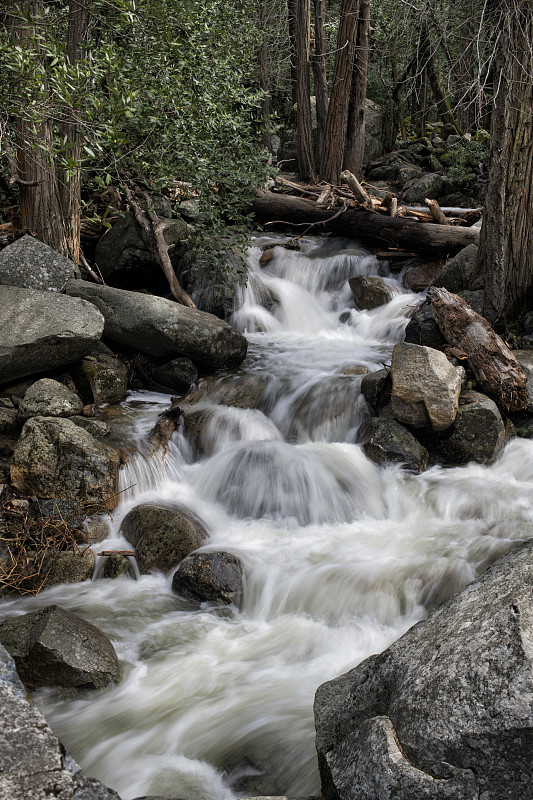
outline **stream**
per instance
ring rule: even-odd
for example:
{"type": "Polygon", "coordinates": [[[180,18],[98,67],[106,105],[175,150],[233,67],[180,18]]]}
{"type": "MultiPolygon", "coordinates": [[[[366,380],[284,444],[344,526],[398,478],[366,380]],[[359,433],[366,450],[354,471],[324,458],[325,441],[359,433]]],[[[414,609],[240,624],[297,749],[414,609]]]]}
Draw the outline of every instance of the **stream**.
{"type": "Polygon", "coordinates": [[[531,537],[533,513],[533,441],[513,439],[493,466],[433,467],[417,477],[396,466],[379,468],[365,457],[357,442],[357,429],[370,412],[359,388],[363,374],[389,364],[393,345],[402,339],[409,315],[420,296],[405,292],[398,278],[383,272],[384,266],[350,240],[312,237],[302,240],[300,253],[276,245],[273,259],[261,270],[258,262],[264,243],[282,244],[287,237],[257,237],[249,255],[253,273],[232,321],[249,338],[249,356],[237,372],[217,376],[195,408],[205,411],[201,458],[183,432],[174,435],[167,458],[147,461],[142,454],[148,432],[169,402],[169,396],[141,391],[127,396],[117,425],[122,440],[138,450],[121,472],[122,499],[110,523],[109,537],[97,550],[128,547],[119,534],[121,520],[133,506],[145,502],[185,506],[203,521],[212,536],[203,550],[225,550],[241,558],[245,573],[243,611],[218,611],[186,603],[171,591],[171,575],[155,574],[50,587],[37,597],[2,601],[0,617],[26,612],[54,603],[76,612],[110,636],[124,667],[122,683],[95,694],[41,690],[35,696],[57,736],[86,772],[115,789],[124,800],[150,794],[190,800],[223,800],[256,794],[298,797],[321,794],[314,747],[313,700],[315,688],[389,645],[431,610],[476,577],[514,544],[531,537]],[[356,311],[347,280],[357,274],[382,275],[393,290],[391,302],[372,311],[356,311]],[[225,398],[260,397],[255,408],[229,407],[225,398]],[[274,301],[269,311],[259,302],[269,291],[274,301]]]}

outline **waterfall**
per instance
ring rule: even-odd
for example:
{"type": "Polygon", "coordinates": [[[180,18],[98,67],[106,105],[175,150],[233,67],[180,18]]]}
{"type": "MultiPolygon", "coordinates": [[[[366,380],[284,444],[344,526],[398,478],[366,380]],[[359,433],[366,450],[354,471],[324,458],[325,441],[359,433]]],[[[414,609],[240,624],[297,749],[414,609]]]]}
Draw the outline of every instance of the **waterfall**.
{"type": "Polygon", "coordinates": [[[111,638],[125,667],[122,683],[96,694],[62,695],[56,690],[41,690],[36,696],[54,730],[84,770],[117,790],[125,800],[145,794],[220,800],[253,794],[303,796],[320,794],[314,747],[313,698],[317,686],[382,650],[430,611],[473,579],[515,543],[531,537],[533,513],[533,442],[515,438],[493,466],[435,467],[416,477],[397,466],[379,468],[366,459],[357,443],[357,429],[370,412],[359,390],[362,376],[389,363],[393,345],[401,339],[417,295],[405,292],[396,278],[353,242],[332,238],[305,238],[299,251],[284,249],[284,236],[258,237],[250,251],[251,279],[242,293],[232,322],[249,337],[249,356],[235,375],[222,374],[209,383],[199,403],[185,412],[202,417],[201,442],[177,433],[165,458],[146,460],[145,436],[170,398],[145,391],[132,394],[123,405],[122,437],[136,452],[122,471],[120,504],[114,515],[109,540],[97,549],[127,549],[130,545],[120,535],[120,522],[133,506],[146,502],[185,506],[203,522],[211,536],[203,550],[224,550],[239,556],[245,569],[243,611],[221,614],[185,603],[171,591],[171,575],[157,574],[51,587],[35,598],[4,602],[0,608],[1,616],[57,603],[92,621],[111,638]],[[371,311],[356,311],[347,282],[354,275],[381,275],[393,290],[390,303],[371,311]],[[265,246],[273,247],[272,258],[263,270],[258,261],[265,246]]]}

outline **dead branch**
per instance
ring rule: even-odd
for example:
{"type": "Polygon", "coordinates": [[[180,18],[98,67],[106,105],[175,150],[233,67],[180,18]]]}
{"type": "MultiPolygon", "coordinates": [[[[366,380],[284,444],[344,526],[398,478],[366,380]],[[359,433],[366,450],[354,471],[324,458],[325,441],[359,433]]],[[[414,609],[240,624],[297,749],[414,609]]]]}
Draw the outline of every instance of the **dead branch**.
{"type": "Polygon", "coordinates": [[[348,170],[344,170],[341,174],[341,178],[349,187],[358,203],[369,210],[373,210],[373,204],[371,198],[353,174],[348,170]]]}
{"type": "Polygon", "coordinates": [[[437,201],[426,197],[425,202],[429,209],[431,214],[437,223],[445,225],[449,225],[451,224],[449,220],[445,215],[441,209],[437,201]]]}

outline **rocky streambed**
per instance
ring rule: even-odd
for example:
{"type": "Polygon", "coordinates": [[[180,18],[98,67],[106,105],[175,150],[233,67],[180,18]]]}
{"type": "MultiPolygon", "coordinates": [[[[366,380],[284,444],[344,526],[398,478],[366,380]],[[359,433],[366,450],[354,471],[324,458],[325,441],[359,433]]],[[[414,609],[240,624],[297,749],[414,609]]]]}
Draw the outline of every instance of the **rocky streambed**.
{"type": "MultiPolygon", "coordinates": [[[[36,573],[48,586],[38,596],[5,597],[0,604],[0,640],[12,650],[27,686],[46,685],[35,696],[54,732],[95,783],[57,755],[62,751],[35,708],[25,712],[32,735],[20,741],[4,727],[5,746],[14,754],[2,779],[9,797],[45,796],[108,797],[214,797],[324,794],[329,798],[529,798],[532,731],[530,627],[532,602],[531,557],[533,456],[530,408],[511,418],[475,385],[471,374],[444,354],[445,345],[422,295],[409,291],[405,273],[395,275],[352,241],[305,238],[296,250],[285,248],[286,237],[257,238],[250,254],[252,273],[235,306],[230,325],[208,314],[182,309],[163,298],[80,282],[72,271],[46,289],[0,286],[15,311],[6,318],[2,395],[2,448],[11,473],[3,495],[11,523],[18,514],[39,524],[68,515],[74,541],[50,551],[44,572],[32,560],[21,585],[34,592],[36,573]],[[195,382],[167,451],[150,456],[149,433],[172,394],[184,395],[195,382]],[[72,669],[82,640],[94,660],[100,635],[108,678],[103,683],[101,663],[94,664],[95,679],[72,669]],[[45,675],[70,673],[67,693],[24,669],[39,652],[45,675]],[[38,768],[20,752],[37,752],[43,735],[51,749],[49,766],[38,768]],[[129,556],[97,557],[97,551],[137,553],[138,581],[128,578],[129,556]],[[89,528],[78,510],[82,498],[101,505],[89,528]],[[63,629],[64,660],[52,666],[41,654],[58,650],[58,630],[63,629]],[[55,303],[76,304],[71,321],[64,307],[51,328],[55,303]],[[84,347],[56,358],[70,335],[84,347]],[[89,581],[97,558],[103,579],[89,581]],[[88,621],[99,628],[93,639],[83,627],[88,621]],[[74,330],[82,309],[88,321],[74,330]],[[523,547],[497,560],[521,541],[523,547]]],[[[15,677],[1,695],[10,721],[23,698],[15,677]]],[[[462,291],[461,265],[454,260],[440,279],[451,291],[462,291]]],[[[530,350],[517,354],[529,375],[530,350]]]]}

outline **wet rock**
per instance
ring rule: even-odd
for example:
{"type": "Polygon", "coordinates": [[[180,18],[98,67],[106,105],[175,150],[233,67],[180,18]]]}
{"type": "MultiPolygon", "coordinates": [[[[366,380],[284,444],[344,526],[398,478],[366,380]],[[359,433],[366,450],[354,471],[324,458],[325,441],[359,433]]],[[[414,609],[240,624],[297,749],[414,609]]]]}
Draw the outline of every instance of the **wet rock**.
{"type": "Polygon", "coordinates": [[[45,498],[61,497],[81,501],[105,502],[110,508],[116,506],[115,487],[119,461],[116,452],[102,446],[93,436],[68,419],[45,417],[33,417],[25,423],[11,462],[11,481],[17,489],[27,494],[45,498]]]}
{"type": "Polygon", "coordinates": [[[0,641],[13,657],[20,677],[24,684],[31,687],[44,686],[55,686],[100,689],[120,681],[120,666],[113,646],[109,640],[99,629],[72,613],[53,604],[39,611],[8,619],[0,625],[0,641]]]}
{"type": "Polygon", "coordinates": [[[376,411],[389,402],[392,385],[389,370],[384,368],[368,374],[362,379],[361,386],[361,391],[365,398],[376,411]]]}
{"type": "Polygon", "coordinates": [[[25,235],[0,251],[0,284],[36,290],[49,290],[57,292],[63,291],[65,285],[68,280],[79,277],[79,271],[71,260],[61,255],[50,247],[29,235],[25,235]]]}
{"type": "Polygon", "coordinates": [[[227,605],[232,604],[241,609],[243,596],[242,566],[240,560],[235,556],[226,552],[220,552],[194,553],[190,554],[180,563],[172,581],[172,589],[181,596],[189,600],[200,603],[206,602],[218,605],[227,605]]]}
{"type": "Polygon", "coordinates": [[[85,404],[94,404],[98,405],[119,403],[125,396],[128,385],[128,370],[125,364],[113,356],[100,354],[87,356],[79,362],[77,366],[71,373],[76,386],[82,397],[85,404]]]}
{"type": "Polygon", "coordinates": [[[439,431],[448,428],[453,422],[457,413],[459,396],[465,375],[463,367],[454,367],[442,352],[426,347],[403,342],[396,345],[393,350],[391,366],[392,388],[392,406],[395,419],[413,427],[424,427],[430,422],[434,430],[439,431]]]}
{"type": "Polygon", "coordinates": [[[319,687],[315,700],[316,739],[323,794],[329,800],[373,800],[386,797],[398,800],[478,800],[528,800],[531,795],[531,754],[533,746],[533,655],[530,643],[533,620],[533,545],[530,541],[496,563],[485,575],[413,628],[382,654],[370,657],[352,671],[319,687]]]}
{"type": "Polygon", "coordinates": [[[0,286],[0,306],[2,310],[0,321],[0,382],[6,383],[25,376],[55,368],[77,360],[88,353],[101,336],[105,321],[94,305],[79,298],[69,297],[51,292],[4,286],[0,286]]]}
{"type": "Polygon", "coordinates": [[[70,281],[67,286],[67,294],[82,297],[97,306],[105,318],[105,336],[115,342],[151,356],[170,359],[183,356],[190,358],[194,363],[208,369],[237,366],[246,356],[247,344],[245,337],[232,329],[229,325],[214,316],[159,297],[102,286],[93,285],[83,281],[70,281]]]}
{"type": "MultiPolygon", "coordinates": [[[[38,591],[49,586],[67,583],[78,583],[92,578],[95,566],[95,555],[91,549],[86,548],[82,550],[55,551],[50,549],[44,554],[37,551],[27,551],[27,562],[24,567],[23,587],[25,591],[33,592],[38,591]]],[[[9,586],[1,592],[10,594],[9,586]]]]}
{"type": "Polygon", "coordinates": [[[470,286],[471,280],[475,269],[478,252],[478,247],[472,244],[464,248],[454,257],[448,261],[440,274],[434,281],[435,286],[446,288],[450,292],[457,293],[463,290],[468,290],[470,286]]]}
{"type": "Polygon", "coordinates": [[[233,312],[235,296],[238,287],[245,284],[248,271],[246,263],[242,255],[236,252],[229,252],[222,243],[216,259],[206,257],[198,252],[187,250],[182,256],[178,269],[178,276],[182,285],[193,298],[198,310],[210,313],[223,320],[229,320],[233,312]]]}
{"type": "Polygon", "coordinates": [[[130,562],[128,557],[116,554],[107,557],[103,573],[104,577],[114,579],[127,574],[130,569],[130,562]]]}
{"type": "Polygon", "coordinates": [[[442,191],[443,185],[443,179],[441,175],[437,173],[429,173],[414,181],[406,184],[404,196],[405,203],[423,204],[426,198],[433,199],[438,198],[442,191]]]}
{"type": "Polygon", "coordinates": [[[15,663],[12,657],[6,649],[0,643],[0,687],[8,688],[18,697],[26,699],[26,691],[17,673],[15,663]]]}
{"type": "Polygon", "coordinates": [[[372,418],[365,421],[359,429],[358,440],[366,456],[375,463],[381,465],[389,463],[400,463],[409,470],[419,474],[428,467],[428,452],[409,431],[394,419],[380,418],[372,418]]]}
{"type": "Polygon", "coordinates": [[[264,394],[269,382],[268,376],[262,374],[249,374],[236,377],[232,376],[227,378],[222,379],[208,389],[209,397],[219,404],[241,408],[260,408],[264,394]]]}
{"type": "Polygon", "coordinates": [[[154,391],[175,393],[177,395],[184,395],[197,380],[198,374],[196,368],[189,358],[179,358],[161,362],[145,355],[137,355],[133,361],[134,376],[133,385],[142,387],[154,391]]]}
{"type": "Polygon", "coordinates": [[[349,285],[353,295],[356,305],[362,309],[374,309],[389,302],[395,293],[391,287],[379,277],[374,277],[358,275],[349,279],[349,285]]]}
{"type": "Polygon", "coordinates": [[[166,508],[153,505],[139,505],[130,511],[122,522],[121,533],[134,548],[140,572],[146,574],[155,569],[166,572],[176,566],[190,553],[205,543],[208,538],[208,532],[200,521],[188,510],[180,508],[166,508]]]}
{"type": "Polygon", "coordinates": [[[77,395],[62,384],[52,379],[44,378],[37,381],[29,387],[18,409],[18,416],[21,421],[37,416],[56,417],[69,417],[80,413],[83,408],[83,403],[77,395]]]}
{"type": "Polygon", "coordinates": [[[408,267],[403,275],[402,280],[407,289],[413,292],[421,292],[426,290],[435,280],[441,273],[443,268],[441,261],[430,261],[432,262],[416,263],[408,267]]]}
{"type": "MultiPolygon", "coordinates": [[[[0,728],[0,751],[2,755],[2,766],[0,772],[0,797],[10,800],[66,800],[120,800],[119,795],[96,780],[84,776],[78,766],[65,751],[64,747],[53,734],[40,710],[25,699],[25,692],[20,692],[18,679],[14,681],[0,682],[0,717],[2,721],[0,728]]],[[[5,663],[6,652],[0,645],[0,664],[5,663]]]]}
{"type": "Polygon", "coordinates": [[[446,341],[441,332],[439,327],[434,318],[431,309],[431,304],[426,301],[420,305],[411,318],[407,326],[405,333],[405,342],[424,346],[439,350],[446,345],[446,341]]]}
{"type": "Polygon", "coordinates": [[[493,462],[507,441],[505,425],[497,406],[490,398],[478,392],[468,391],[461,394],[460,405],[453,426],[441,437],[433,437],[429,434],[420,433],[420,438],[431,452],[437,454],[440,459],[451,464],[464,464],[471,461],[488,464],[493,462]]]}

